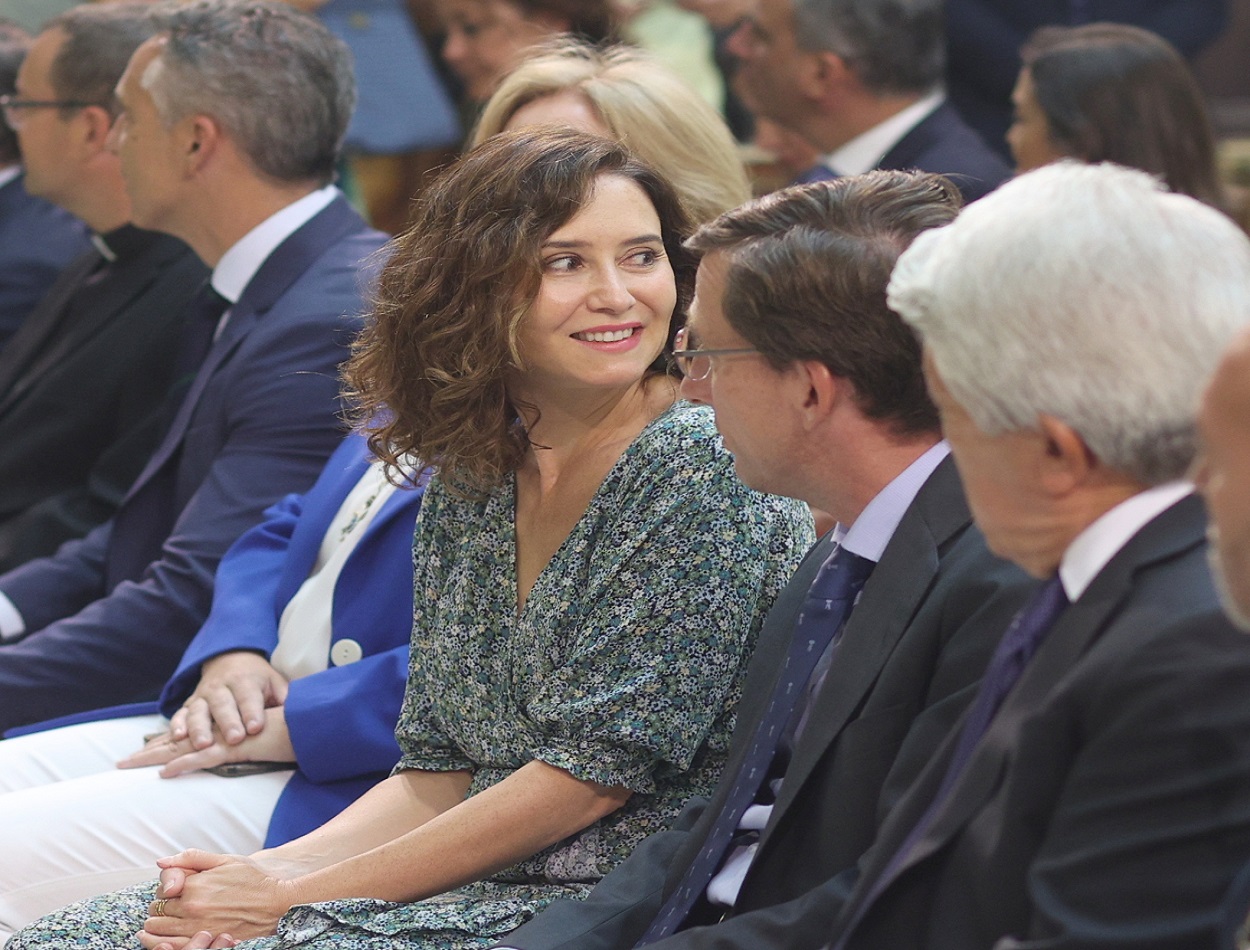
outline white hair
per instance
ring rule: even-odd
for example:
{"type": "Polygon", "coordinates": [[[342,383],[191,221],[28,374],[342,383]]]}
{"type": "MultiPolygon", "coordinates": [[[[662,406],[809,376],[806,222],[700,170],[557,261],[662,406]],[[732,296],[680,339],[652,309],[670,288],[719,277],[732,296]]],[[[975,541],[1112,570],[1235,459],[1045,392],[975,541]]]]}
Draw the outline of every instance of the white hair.
{"type": "Polygon", "coordinates": [[[889,305],[921,335],[946,388],[985,433],[1035,429],[1042,413],[1072,426],[1099,461],[1150,486],[1182,476],[1195,454],[1195,416],[1202,388],[1234,332],[1250,322],[1250,241],[1226,216],[1190,198],[1169,193],[1148,174],[1115,166],[1060,162],[1020,176],[964,210],[952,225],[922,234],[898,261],[889,286],[889,305]]]}

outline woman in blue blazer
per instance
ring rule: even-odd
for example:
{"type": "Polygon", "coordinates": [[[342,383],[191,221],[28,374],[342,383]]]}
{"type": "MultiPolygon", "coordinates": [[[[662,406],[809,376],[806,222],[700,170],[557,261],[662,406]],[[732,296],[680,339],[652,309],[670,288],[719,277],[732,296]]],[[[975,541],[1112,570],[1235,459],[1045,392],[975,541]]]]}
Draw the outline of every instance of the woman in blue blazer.
{"type": "Polygon", "coordinates": [[[56,906],[115,885],[150,878],[156,858],[190,842],[237,852],[279,844],[322,824],[387,774],[400,756],[393,734],[407,672],[411,611],[411,543],[422,490],[390,485],[355,433],[337,450],[308,494],[287,496],[227,552],[217,572],[212,611],[156,703],[118,707],[42,724],[0,744],[0,835],[5,844],[8,871],[0,871],[0,937],[56,906]]]}

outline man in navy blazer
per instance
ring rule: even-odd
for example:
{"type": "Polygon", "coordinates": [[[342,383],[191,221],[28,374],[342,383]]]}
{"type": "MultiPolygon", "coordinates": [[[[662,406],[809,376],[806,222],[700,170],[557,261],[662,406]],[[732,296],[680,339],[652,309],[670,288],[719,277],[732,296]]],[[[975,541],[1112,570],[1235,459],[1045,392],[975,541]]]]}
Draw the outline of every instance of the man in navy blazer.
{"type": "Polygon", "coordinates": [[[890,285],[889,303],[924,337],[927,376],[976,518],[991,547],[1046,582],[1002,640],[969,712],[892,810],[845,901],[830,897],[839,919],[823,933],[796,934],[795,947],[967,949],[1215,948],[1222,923],[1220,904],[1250,850],[1250,711],[1243,694],[1250,677],[1250,641],[1223,617],[1208,567],[1204,508],[1185,478],[1196,448],[1194,417],[1202,387],[1231,337],[1250,323],[1250,242],[1225,216],[1187,197],[1164,193],[1150,176],[1125,169],[1062,162],[1018,178],[901,256],[890,285]]]}
{"type": "Polygon", "coordinates": [[[393,486],[368,450],[364,436],[352,433],[336,451],[309,493],[285,497],[231,547],[217,570],[212,609],[156,703],[116,707],[41,724],[0,745],[0,831],[9,861],[0,870],[0,938],[57,906],[98,893],[104,879],[117,886],[127,874],[137,882],[149,878],[156,858],[187,845],[242,854],[283,843],[322,824],[387,775],[400,756],[394,733],[406,679],[412,611],[411,544],[423,488],[393,486]],[[204,774],[201,770],[256,761],[277,763],[273,770],[228,777],[204,774]],[[68,852],[50,844],[72,838],[80,843],[68,852]]]}
{"type": "Polygon", "coordinates": [[[822,163],[830,175],[854,175],[873,169],[915,169],[949,175],[969,202],[982,196],[1007,178],[1012,170],[960,117],[946,101],[941,86],[945,57],[942,0],[759,0],[729,40],[729,49],[740,59],[734,86],[752,110],[800,134],[822,153],[822,163]]]}
{"type": "MultiPolygon", "coordinates": [[[[4,116],[0,114],[0,349],[4,346],[64,268],[89,245],[85,226],[65,211],[29,193],[24,186],[19,145],[16,135],[4,116]]],[[[30,44],[30,37],[17,26],[0,21],[0,94],[13,95],[18,70],[30,44]]]]}
{"type": "Polygon", "coordinates": [[[279,2],[194,3],[169,10],[166,31],[138,48],[117,89],[120,112],[112,133],[137,223],[184,239],[214,271],[181,359],[199,368],[164,438],[112,520],[78,541],[0,578],[0,728],[156,694],[208,613],[215,567],[224,551],[278,497],[309,486],[340,438],[337,370],[363,308],[361,265],[384,243],[328,184],[354,98],[349,57],[344,47],[313,19],[279,2]]]}

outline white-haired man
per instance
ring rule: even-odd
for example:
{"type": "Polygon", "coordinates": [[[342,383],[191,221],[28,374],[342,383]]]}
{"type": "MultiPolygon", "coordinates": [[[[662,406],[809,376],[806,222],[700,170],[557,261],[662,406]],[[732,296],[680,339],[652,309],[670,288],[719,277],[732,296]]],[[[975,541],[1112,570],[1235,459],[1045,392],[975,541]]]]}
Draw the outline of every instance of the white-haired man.
{"type": "Polygon", "coordinates": [[[952,226],[922,236],[902,255],[890,285],[890,305],[924,336],[927,377],[977,520],[991,548],[1047,582],[1004,637],[968,713],[894,810],[865,859],[828,942],[833,948],[1189,948],[1215,945],[1220,901],[1250,849],[1250,643],[1223,618],[1207,566],[1204,507],[1183,479],[1195,449],[1194,413],[1202,386],[1231,337],[1250,320],[1250,243],[1225,217],[1187,198],[1163,193],[1148,176],[1121,168],[1064,164],[1022,176],[964,213],[952,226]]]}

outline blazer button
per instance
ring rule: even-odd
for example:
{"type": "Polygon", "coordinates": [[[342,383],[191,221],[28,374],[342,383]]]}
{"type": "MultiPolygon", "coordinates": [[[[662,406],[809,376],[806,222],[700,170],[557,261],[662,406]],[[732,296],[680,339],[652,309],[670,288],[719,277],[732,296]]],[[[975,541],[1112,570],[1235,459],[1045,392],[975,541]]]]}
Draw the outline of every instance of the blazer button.
{"type": "Polygon", "coordinates": [[[342,666],[358,662],[363,656],[363,649],[357,641],[349,638],[345,638],[338,641],[333,645],[329,655],[333,666],[342,666]]]}

